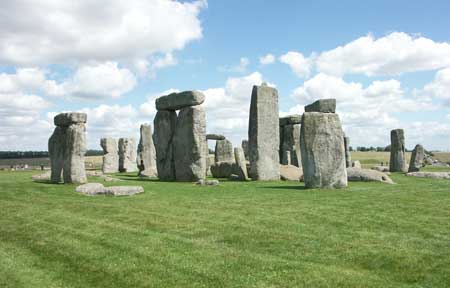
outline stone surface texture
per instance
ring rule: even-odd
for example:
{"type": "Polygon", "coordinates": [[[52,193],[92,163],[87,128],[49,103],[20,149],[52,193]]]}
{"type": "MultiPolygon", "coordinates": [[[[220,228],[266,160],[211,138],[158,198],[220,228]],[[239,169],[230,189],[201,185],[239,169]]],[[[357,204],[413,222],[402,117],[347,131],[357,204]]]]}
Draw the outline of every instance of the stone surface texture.
{"type": "Polygon", "coordinates": [[[249,144],[250,177],[254,180],[280,180],[279,161],[279,128],[278,93],[276,89],[263,84],[262,86],[253,86],[251,98],[248,134],[249,144]]]}
{"type": "Polygon", "coordinates": [[[152,135],[152,129],[150,125],[144,124],[140,126],[140,140],[138,145],[137,154],[137,166],[139,170],[139,175],[149,177],[157,177],[156,158],[156,153],[152,135]]]}
{"type": "Polygon", "coordinates": [[[103,173],[117,173],[119,170],[118,144],[116,140],[112,138],[102,138],[100,142],[100,146],[102,147],[104,153],[103,157],[102,170],[103,173]]]}
{"type": "Polygon", "coordinates": [[[62,113],[54,116],[54,122],[57,126],[48,141],[48,148],[51,165],[51,182],[58,183],[61,181],[61,174],[63,177],[64,183],[84,183],[87,181],[85,169],[85,163],[84,158],[86,151],[86,139],[85,124],[88,116],[84,113],[62,113]]]}
{"type": "Polygon", "coordinates": [[[408,172],[418,172],[424,165],[425,154],[425,150],[423,146],[419,144],[417,144],[413,150],[411,156],[408,172]]]}
{"type": "Polygon", "coordinates": [[[136,159],[137,157],[136,152],[135,139],[133,138],[120,138],[118,143],[119,165],[119,172],[134,172],[138,170],[137,168],[136,159]]]}
{"type": "Polygon", "coordinates": [[[225,136],[218,134],[207,134],[206,137],[207,140],[225,140],[225,136]]]}
{"type": "Polygon", "coordinates": [[[235,162],[235,158],[233,149],[233,145],[230,140],[225,139],[224,140],[220,140],[216,141],[215,150],[215,162],[235,162]]]}
{"type": "Polygon", "coordinates": [[[384,173],[376,170],[369,169],[347,168],[347,171],[348,181],[360,181],[365,182],[372,181],[381,182],[389,184],[394,184],[394,183],[390,177],[384,173]]]}
{"type": "Polygon", "coordinates": [[[391,140],[390,163],[390,172],[406,172],[407,170],[406,160],[405,153],[405,140],[404,133],[403,129],[393,129],[390,134],[391,140]]]}
{"type": "MultiPolygon", "coordinates": [[[[362,167],[362,166],[359,160],[355,160],[357,161],[353,161],[351,166],[352,168],[361,169],[362,167]]],[[[351,167],[346,167],[349,168],[351,167]]]]}
{"type": "Polygon", "coordinates": [[[186,107],[199,105],[203,103],[205,99],[205,97],[203,93],[199,91],[186,91],[178,93],[174,93],[164,96],[157,98],[155,102],[157,110],[173,110],[171,111],[179,110],[186,107]]]}
{"type": "Polygon", "coordinates": [[[280,176],[281,180],[288,181],[301,181],[303,177],[303,173],[302,169],[296,166],[292,165],[280,165],[280,176]]]}
{"type": "Polygon", "coordinates": [[[424,178],[441,179],[450,179],[450,172],[410,172],[405,174],[408,176],[424,178]]]}
{"type": "Polygon", "coordinates": [[[144,188],[140,186],[116,186],[104,187],[104,185],[100,183],[87,183],[76,187],[76,192],[89,196],[102,195],[125,196],[131,196],[140,193],[144,193],[144,188]]]}
{"type": "Polygon", "coordinates": [[[336,107],[336,99],[319,99],[313,103],[306,106],[305,107],[305,112],[311,112],[330,113],[335,113],[336,107]]]}
{"type": "Polygon", "coordinates": [[[300,114],[294,114],[296,115],[291,115],[279,118],[279,124],[280,126],[291,125],[299,124],[301,123],[301,119],[302,115],[300,114]]]}
{"type": "Polygon", "coordinates": [[[155,147],[156,153],[156,157],[157,171],[159,179],[165,181],[175,181],[175,165],[173,155],[173,149],[172,145],[173,139],[173,135],[175,131],[177,120],[177,115],[175,111],[166,111],[158,111],[154,119],[154,130],[153,139],[155,147]]]}
{"type": "Polygon", "coordinates": [[[239,180],[249,180],[249,178],[247,172],[247,167],[244,152],[242,148],[240,147],[235,147],[234,150],[234,156],[236,164],[235,169],[236,174],[239,178],[239,180]]]}
{"type": "Polygon", "coordinates": [[[347,186],[347,176],[345,158],[344,137],[340,121],[337,114],[331,113],[305,112],[302,119],[300,140],[301,144],[301,155],[305,186],[308,188],[341,188],[347,186]]]}

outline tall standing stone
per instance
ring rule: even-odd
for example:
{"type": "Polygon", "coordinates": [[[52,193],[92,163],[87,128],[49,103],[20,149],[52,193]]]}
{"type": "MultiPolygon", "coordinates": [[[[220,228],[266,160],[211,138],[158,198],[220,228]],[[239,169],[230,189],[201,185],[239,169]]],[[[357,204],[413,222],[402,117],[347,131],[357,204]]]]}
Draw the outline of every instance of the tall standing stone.
{"type": "Polygon", "coordinates": [[[234,162],[235,160],[234,158],[233,145],[229,140],[225,139],[223,140],[218,140],[216,141],[215,152],[215,162],[234,162]]]}
{"type": "Polygon", "coordinates": [[[350,138],[348,136],[344,136],[344,142],[345,152],[346,166],[347,168],[352,167],[352,165],[351,154],[349,148],[350,142],[350,138]]]}
{"type": "Polygon", "coordinates": [[[206,128],[205,113],[203,107],[199,105],[181,108],[177,118],[175,132],[173,138],[173,151],[174,159],[176,159],[175,168],[175,177],[177,181],[197,181],[205,178],[206,170],[206,144],[206,128]]]}
{"type": "Polygon", "coordinates": [[[140,125],[140,140],[138,145],[137,156],[137,166],[139,170],[139,175],[142,176],[153,177],[157,176],[156,159],[156,153],[155,148],[152,137],[152,131],[151,126],[147,124],[140,125]]]}
{"type": "MultiPolygon", "coordinates": [[[[300,142],[301,142],[301,155],[305,186],[309,188],[341,188],[347,186],[347,178],[345,154],[344,141],[344,137],[340,121],[338,115],[334,113],[305,112],[302,118],[300,142]]],[[[320,108],[321,104],[316,102],[315,107],[320,108]]]]}
{"type": "Polygon", "coordinates": [[[249,126],[248,134],[249,138],[249,147],[250,175],[253,180],[280,180],[279,157],[279,134],[278,101],[278,93],[276,89],[263,84],[262,86],[253,86],[250,109],[249,126]]]}
{"type": "Polygon", "coordinates": [[[390,163],[390,172],[406,172],[407,168],[405,154],[405,140],[404,133],[403,129],[393,129],[390,134],[391,140],[390,163]]]}
{"type": "Polygon", "coordinates": [[[175,165],[173,155],[173,149],[172,145],[173,139],[173,135],[175,131],[177,120],[177,115],[175,111],[162,110],[158,111],[154,119],[154,128],[155,130],[153,136],[154,146],[155,144],[157,170],[159,179],[165,181],[175,181],[175,165]]]}
{"type": "Polygon", "coordinates": [[[412,153],[409,166],[408,172],[418,172],[423,167],[425,156],[425,151],[422,145],[418,144],[417,144],[413,150],[412,153]]]}
{"type": "Polygon", "coordinates": [[[63,175],[64,183],[85,183],[87,180],[86,175],[84,158],[86,151],[86,141],[85,124],[88,116],[84,113],[62,113],[54,116],[54,124],[57,126],[49,140],[48,146],[51,163],[51,181],[57,183],[61,181],[61,172],[63,175]]]}
{"type": "Polygon", "coordinates": [[[118,145],[119,163],[119,172],[133,172],[137,171],[136,157],[136,151],[135,142],[134,138],[120,138],[119,141],[118,145]]]}
{"type": "Polygon", "coordinates": [[[116,140],[112,138],[102,138],[100,142],[100,144],[104,152],[103,158],[102,171],[104,173],[117,173],[119,169],[118,165],[119,165],[118,149],[118,145],[116,140]]]}

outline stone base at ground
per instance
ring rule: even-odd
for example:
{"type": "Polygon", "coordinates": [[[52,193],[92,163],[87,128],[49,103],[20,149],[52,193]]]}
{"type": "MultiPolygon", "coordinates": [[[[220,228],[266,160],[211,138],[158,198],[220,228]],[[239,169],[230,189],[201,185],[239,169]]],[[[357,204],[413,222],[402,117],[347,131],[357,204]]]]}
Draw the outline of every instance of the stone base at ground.
{"type": "Polygon", "coordinates": [[[236,172],[237,170],[236,163],[232,162],[217,162],[210,166],[211,173],[214,178],[226,178],[230,177],[231,174],[237,174],[236,172]]]}
{"type": "Polygon", "coordinates": [[[296,166],[292,165],[280,165],[280,176],[281,180],[288,181],[301,181],[303,177],[303,173],[302,169],[296,166]]]}
{"type": "Polygon", "coordinates": [[[115,186],[105,187],[100,183],[89,183],[78,186],[75,191],[84,195],[90,196],[101,195],[126,196],[129,196],[144,192],[144,188],[140,186],[115,186]]]}
{"type": "Polygon", "coordinates": [[[48,171],[42,174],[32,175],[32,180],[50,180],[51,176],[51,171],[48,171]]]}
{"type": "Polygon", "coordinates": [[[347,173],[348,181],[373,182],[372,181],[378,182],[382,182],[388,184],[395,184],[389,176],[382,172],[376,170],[366,169],[351,168],[347,168],[347,173]]]}
{"type": "Polygon", "coordinates": [[[417,177],[423,178],[442,179],[450,179],[450,172],[410,172],[405,174],[408,176],[417,177]]]}

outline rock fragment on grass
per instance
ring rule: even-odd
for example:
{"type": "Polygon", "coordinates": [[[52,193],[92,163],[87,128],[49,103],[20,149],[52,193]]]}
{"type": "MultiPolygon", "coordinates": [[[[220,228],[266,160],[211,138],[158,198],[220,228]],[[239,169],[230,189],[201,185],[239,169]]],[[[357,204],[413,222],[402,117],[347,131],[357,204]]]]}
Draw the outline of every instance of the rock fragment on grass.
{"type": "Polygon", "coordinates": [[[100,183],[87,183],[77,187],[75,191],[82,194],[89,196],[102,195],[125,196],[131,196],[140,193],[144,193],[144,188],[140,186],[115,186],[105,187],[100,183]]]}
{"type": "Polygon", "coordinates": [[[395,184],[389,176],[382,172],[375,170],[367,169],[351,168],[347,168],[347,173],[348,181],[374,182],[380,182],[388,184],[395,184]]]}
{"type": "Polygon", "coordinates": [[[405,174],[408,176],[417,177],[423,178],[442,179],[450,179],[450,172],[410,172],[405,174]]]}

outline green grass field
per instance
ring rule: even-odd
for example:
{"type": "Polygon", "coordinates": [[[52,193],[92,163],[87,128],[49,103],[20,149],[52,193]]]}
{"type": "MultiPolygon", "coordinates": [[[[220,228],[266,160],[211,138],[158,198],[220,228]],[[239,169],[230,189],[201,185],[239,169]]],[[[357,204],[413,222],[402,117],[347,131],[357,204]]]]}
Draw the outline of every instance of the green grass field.
{"type": "Polygon", "coordinates": [[[450,181],[411,178],[398,174],[391,175],[398,185],[389,185],[378,183],[350,183],[349,188],[341,190],[305,190],[302,183],[288,182],[249,182],[245,183],[224,181],[218,187],[201,187],[188,183],[163,183],[155,181],[140,181],[133,175],[116,176],[126,180],[120,185],[143,185],[146,192],[132,197],[84,196],[74,193],[75,185],[58,185],[30,181],[30,172],[0,172],[0,287],[450,287],[450,181]]]}

